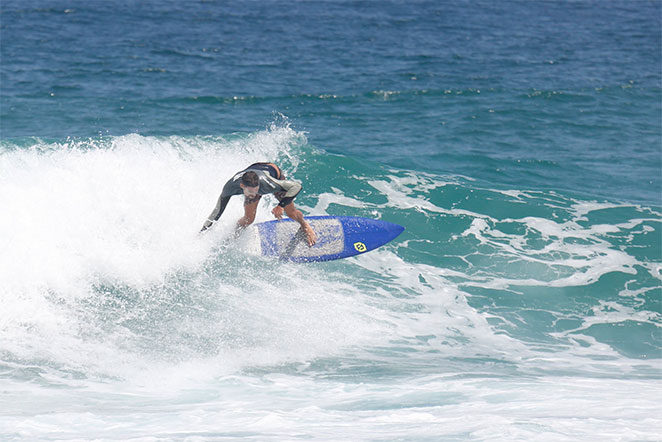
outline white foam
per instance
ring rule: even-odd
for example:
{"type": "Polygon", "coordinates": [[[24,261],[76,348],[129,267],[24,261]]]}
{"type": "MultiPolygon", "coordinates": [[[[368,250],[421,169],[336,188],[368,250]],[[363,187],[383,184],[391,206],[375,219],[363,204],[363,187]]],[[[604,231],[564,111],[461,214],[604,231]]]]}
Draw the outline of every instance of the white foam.
{"type": "MultiPolygon", "coordinates": [[[[95,329],[88,316],[103,296],[103,287],[108,286],[127,293],[129,299],[112,302],[145,303],[135,307],[137,316],[150,314],[146,305],[163,303],[165,309],[174,303],[173,286],[182,283],[177,275],[184,274],[184,283],[203,286],[200,296],[212,296],[215,289],[220,289],[222,298],[243,290],[241,278],[223,289],[208,282],[212,277],[201,270],[221,237],[231,231],[233,222],[221,223],[201,238],[197,235],[201,225],[213,208],[224,183],[234,173],[252,162],[273,159],[294,168],[298,160],[289,151],[306,139],[290,128],[275,128],[231,140],[219,138],[156,138],[131,135],[104,140],[72,141],[61,144],[42,144],[28,150],[18,149],[0,154],[0,228],[3,248],[0,252],[0,296],[3,300],[3,314],[0,318],[0,340],[2,348],[21,358],[46,358],[69,367],[86,367],[114,376],[126,376],[153,364],[136,353],[138,349],[130,342],[143,338],[132,336],[120,323],[131,320],[132,311],[127,311],[104,331],[95,329]],[[119,353],[127,363],[110,363],[119,353]]],[[[258,297],[248,289],[245,295],[264,302],[269,316],[269,302],[280,298],[268,294],[278,288],[267,283],[258,297]]],[[[306,346],[313,348],[311,340],[303,339],[301,345],[282,353],[271,347],[274,356],[265,359],[273,362],[288,358],[306,346]]],[[[241,200],[229,203],[224,219],[237,220],[242,214],[241,200]]],[[[322,284],[318,287],[319,296],[326,296],[333,287],[322,284]]],[[[294,339],[300,328],[290,334],[283,333],[283,342],[294,339]]],[[[305,322],[308,315],[304,309],[296,321],[305,322]]],[[[241,305],[241,309],[248,317],[248,307],[241,305]]],[[[243,356],[233,355],[239,365],[243,356]]],[[[314,303],[306,304],[319,314],[314,303]]],[[[98,316],[103,314],[104,306],[99,306],[98,316]]]]}
{"type": "Polygon", "coordinates": [[[341,190],[332,187],[331,189],[334,193],[326,192],[320,193],[317,197],[317,204],[312,208],[307,208],[309,213],[313,213],[316,215],[328,215],[327,211],[331,204],[348,207],[361,208],[376,207],[372,204],[366,203],[351,197],[346,196],[341,190]]]}
{"type": "Polygon", "coordinates": [[[401,379],[388,383],[321,381],[307,377],[272,374],[261,378],[240,376],[221,379],[202,388],[179,392],[163,391],[158,395],[147,395],[140,392],[105,392],[101,404],[93,393],[80,392],[77,397],[71,395],[71,390],[54,390],[42,396],[41,406],[36,410],[19,395],[12,397],[14,408],[0,418],[0,428],[25,440],[56,436],[60,439],[146,440],[163,439],[209,440],[238,439],[275,441],[307,438],[323,441],[391,439],[452,440],[572,441],[657,440],[662,427],[659,398],[662,391],[658,382],[642,380],[595,379],[578,377],[556,377],[523,379],[432,376],[401,379]]]}

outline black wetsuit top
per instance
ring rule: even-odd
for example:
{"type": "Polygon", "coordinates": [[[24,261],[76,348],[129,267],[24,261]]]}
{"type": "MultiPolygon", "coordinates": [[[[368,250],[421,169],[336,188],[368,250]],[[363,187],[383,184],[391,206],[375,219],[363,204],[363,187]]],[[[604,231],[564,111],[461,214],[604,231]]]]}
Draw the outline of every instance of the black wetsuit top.
{"type": "Polygon", "coordinates": [[[277,169],[267,163],[255,163],[246,169],[235,174],[225,185],[214,209],[204,224],[202,230],[206,230],[216,221],[220,218],[232,196],[243,194],[243,190],[240,186],[242,176],[247,172],[251,171],[256,173],[259,179],[258,197],[265,194],[275,194],[279,201],[279,206],[285,207],[291,203],[298,194],[302,187],[300,183],[284,179],[277,169]]]}

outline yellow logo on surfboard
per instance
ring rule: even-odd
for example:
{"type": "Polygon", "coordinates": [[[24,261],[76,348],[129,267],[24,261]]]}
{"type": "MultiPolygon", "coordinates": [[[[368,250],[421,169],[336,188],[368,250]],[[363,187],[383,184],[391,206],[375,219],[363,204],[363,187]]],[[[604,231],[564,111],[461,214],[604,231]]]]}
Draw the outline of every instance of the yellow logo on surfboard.
{"type": "Polygon", "coordinates": [[[355,250],[361,253],[366,251],[367,249],[366,245],[364,243],[360,242],[355,242],[354,245],[355,250]]]}

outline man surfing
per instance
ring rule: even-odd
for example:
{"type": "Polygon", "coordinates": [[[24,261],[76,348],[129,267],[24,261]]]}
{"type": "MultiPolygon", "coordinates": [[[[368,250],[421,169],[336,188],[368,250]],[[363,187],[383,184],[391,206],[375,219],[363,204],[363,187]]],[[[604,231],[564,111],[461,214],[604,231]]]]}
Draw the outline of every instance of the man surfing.
{"type": "Polygon", "coordinates": [[[253,223],[261,196],[265,194],[274,194],[280,203],[272,210],[273,215],[280,220],[284,212],[290,218],[300,224],[302,230],[305,234],[308,245],[313,246],[316,242],[317,238],[315,233],[300,211],[295,206],[293,201],[302,189],[301,183],[285,179],[279,167],[272,163],[254,163],[244,170],[237,173],[224,186],[222,192],[214,209],[202,227],[201,232],[206,231],[220,218],[232,196],[244,193],[244,215],[237,223],[237,230],[241,230],[253,223]]]}

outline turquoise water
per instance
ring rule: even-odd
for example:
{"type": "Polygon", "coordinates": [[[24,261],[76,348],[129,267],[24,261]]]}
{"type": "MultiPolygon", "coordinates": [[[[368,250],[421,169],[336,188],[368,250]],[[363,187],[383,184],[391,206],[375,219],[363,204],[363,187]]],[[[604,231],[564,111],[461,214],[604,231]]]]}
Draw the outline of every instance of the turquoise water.
{"type": "MultiPolygon", "coordinates": [[[[461,2],[457,3],[179,2],[4,2],[0,22],[0,271],[0,433],[2,440],[519,440],[524,441],[657,440],[662,430],[660,395],[662,347],[662,14],[659,2],[461,2]],[[305,214],[365,216],[402,224],[407,230],[387,246],[358,257],[326,263],[288,264],[248,255],[224,242],[244,209],[233,199],[219,224],[203,238],[196,235],[227,178],[254,161],[274,161],[304,186],[296,204],[305,214]]],[[[272,198],[263,198],[257,221],[269,221],[272,198]]]]}

